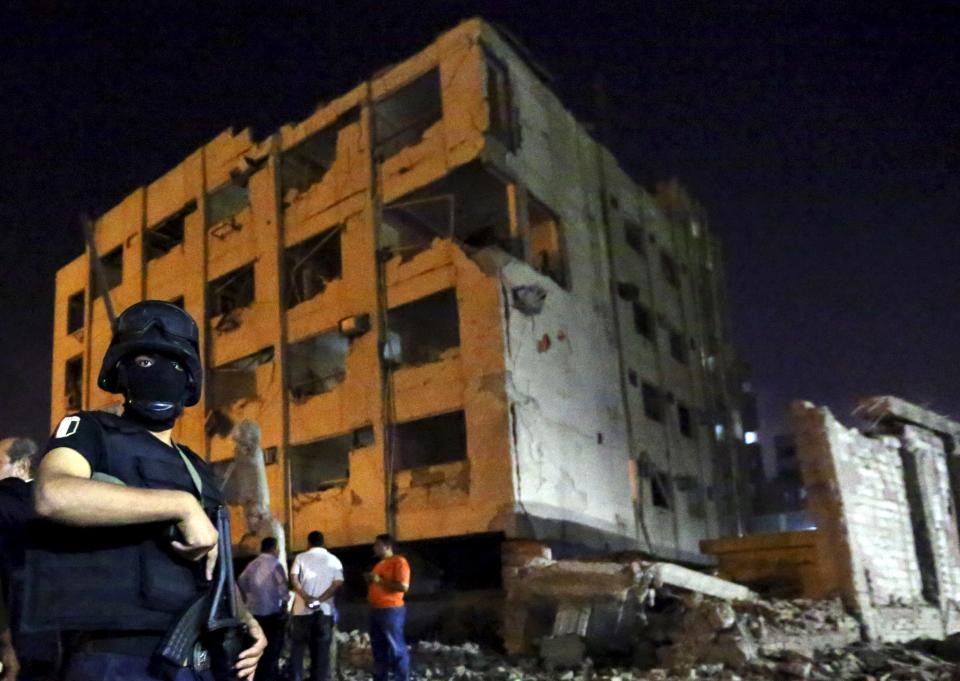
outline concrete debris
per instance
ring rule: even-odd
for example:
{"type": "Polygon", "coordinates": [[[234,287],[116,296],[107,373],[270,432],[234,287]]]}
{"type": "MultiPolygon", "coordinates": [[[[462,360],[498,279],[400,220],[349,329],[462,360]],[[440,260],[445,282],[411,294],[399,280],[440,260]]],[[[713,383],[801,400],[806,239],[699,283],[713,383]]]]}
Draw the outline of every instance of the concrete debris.
{"type": "Polygon", "coordinates": [[[512,290],[513,307],[525,315],[536,315],[542,312],[547,294],[545,290],[539,285],[532,284],[514,287],[512,290]]]}
{"type": "MultiPolygon", "coordinates": [[[[854,642],[806,652],[794,648],[765,652],[763,641],[743,632],[759,617],[769,617],[771,631],[817,631],[818,627],[842,628],[847,624],[845,615],[834,622],[836,603],[763,602],[758,609],[749,609],[738,603],[731,608],[737,621],[730,632],[722,632],[714,641],[725,640],[724,660],[698,661],[699,655],[678,655],[670,661],[683,663],[646,668],[620,664],[616,661],[597,661],[584,657],[568,668],[548,666],[528,657],[509,657],[481,649],[476,644],[450,645],[423,640],[412,647],[414,678],[435,681],[622,681],[830,681],[834,680],[881,681],[913,680],[922,681],[957,681],[960,677],[960,666],[938,655],[945,642],[920,641],[908,644],[854,642]]],[[[358,651],[369,656],[369,639],[365,633],[339,633],[341,678],[347,681],[367,681],[370,677],[370,664],[356,665],[350,661],[358,658],[358,651]]],[[[711,618],[715,624],[726,624],[730,611],[725,605],[705,600],[685,607],[680,619],[691,624],[697,617],[711,618]]],[[[574,640],[557,635],[546,646],[555,646],[559,656],[564,645],[575,644],[574,640]]],[[[710,627],[700,627],[691,637],[698,642],[710,627]]]]}

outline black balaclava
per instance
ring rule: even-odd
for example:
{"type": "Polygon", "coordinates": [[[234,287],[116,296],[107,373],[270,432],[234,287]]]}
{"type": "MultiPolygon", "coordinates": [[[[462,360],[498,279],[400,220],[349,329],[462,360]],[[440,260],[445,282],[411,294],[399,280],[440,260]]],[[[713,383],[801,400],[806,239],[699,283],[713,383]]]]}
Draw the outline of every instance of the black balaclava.
{"type": "Polygon", "coordinates": [[[144,353],[125,357],[120,364],[120,380],[125,398],[124,416],[142,425],[153,432],[160,432],[172,428],[177,417],[182,413],[188,392],[187,387],[188,378],[181,363],[162,355],[144,353]],[[142,355],[153,359],[153,364],[148,367],[139,367],[134,360],[142,355]],[[180,364],[179,369],[174,364],[180,364]]]}

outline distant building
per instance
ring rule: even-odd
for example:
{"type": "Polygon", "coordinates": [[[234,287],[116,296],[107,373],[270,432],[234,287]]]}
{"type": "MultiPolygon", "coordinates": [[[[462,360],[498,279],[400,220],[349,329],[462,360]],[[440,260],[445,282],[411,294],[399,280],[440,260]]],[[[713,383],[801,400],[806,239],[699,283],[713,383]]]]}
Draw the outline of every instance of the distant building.
{"type": "MultiPolygon", "coordinates": [[[[95,239],[118,310],[146,297],[175,301],[200,321],[207,374],[202,404],[186,413],[176,436],[222,467],[234,453],[229,429],[243,417],[260,422],[275,515],[285,521],[293,550],[304,548],[308,531],[320,527],[334,548],[366,544],[387,528],[406,541],[475,536],[534,540],[584,550],[640,549],[666,558],[700,560],[699,539],[733,533],[743,513],[736,463],[743,437],[739,367],[731,345],[721,250],[702,209],[675,181],[661,185],[653,196],[637,185],[560,103],[542,72],[511,39],[479,20],[470,20],[442,35],[428,48],[320,107],[311,117],[255,141],[248,130],[224,133],[95,220],[95,239]]],[[[57,276],[51,422],[76,409],[102,409],[117,400],[95,387],[96,372],[111,335],[86,254],[63,267],[57,276]]]]}
{"type": "Polygon", "coordinates": [[[806,492],[801,475],[794,434],[782,434],[774,437],[774,474],[757,488],[757,492],[754,498],[754,515],[749,524],[750,531],[755,532],[796,530],[813,528],[813,524],[805,508],[806,492]]]}

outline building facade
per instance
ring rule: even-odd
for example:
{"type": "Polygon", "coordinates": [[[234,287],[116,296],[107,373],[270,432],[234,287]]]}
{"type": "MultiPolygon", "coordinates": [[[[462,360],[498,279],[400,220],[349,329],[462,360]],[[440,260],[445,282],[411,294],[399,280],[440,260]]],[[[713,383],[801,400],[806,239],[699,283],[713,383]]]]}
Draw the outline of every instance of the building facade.
{"type": "MultiPolygon", "coordinates": [[[[651,194],[636,184],[558,101],[544,73],[510,39],[476,18],[450,30],[421,52],[322,106],[310,117],[257,141],[248,131],[223,133],[153,183],[138,189],[94,222],[94,238],[114,305],[119,310],[144,297],[179,303],[200,322],[207,373],[202,402],[186,412],[175,435],[221,467],[233,456],[230,428],[246,417],[260,423],[274,514],[286,524],[292,549],[304,548],[308,531],[320,526],[333,547],[365,544],[387,529],[406,541],[486,534],[611,550],[637,549],[667,558],[700,559],[698,540],[736,531],[739,379],[727,321],[721,251],[700,207],[674,182],[651,194]]],[[[96,373],[110,337],[108,317],[87,253],[57,272],[51,422],[77,409],[103,409],[117,400],[96,388],[96,373]]]]}

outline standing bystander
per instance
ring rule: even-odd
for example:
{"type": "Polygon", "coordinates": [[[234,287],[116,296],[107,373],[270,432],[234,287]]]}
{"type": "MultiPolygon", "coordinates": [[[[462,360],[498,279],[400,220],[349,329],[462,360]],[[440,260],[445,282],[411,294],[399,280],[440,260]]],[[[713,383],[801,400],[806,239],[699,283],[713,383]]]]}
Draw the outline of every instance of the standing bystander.
{"type": "Polygon", "coordinates": [[[324,535],[318,531],[313,531],[308,536],[309,549],[297,556],[291,569],[291,582],[295,596],[291,629],[292,648],[291,653],[292,681],[302,681],[304,651],[309,646],[311,662],[310,681],[326,681],[329,676],[329,661],[332,644],[335,608],[333,598],[335,593],[343,583],[343,570],[341,561],[324,548],[324,535]]]}
{"type": "Polygon", "coordinates": [[[404,636],[405,614],[404,595],[410,587],[410,569],[407,559],[395,553],[395,541],[390,534],[377,535],[373,546],[374,552],[380,560],[366,577],[369,584],[368,601],[371,607],[370,636],[375,667],[374,681],[386,681],[389,672],[393,673],[394,681],[409,681],[409,655],[404,636]]]}
{"type": "Polygon", "coordinates": [[[286,605],[288,594],[288,584],[285,570],[279,559],[280,550],[277,538],[267,537],[261,541],[261,553],[244,570],[238,579],[238,585],[244,596],[248,608],[260,625],[267,639],[267,646],[258,667],[257,678],[261,681],[274,681],[277,677],[277,665],[283,645],[286,605]]]}

